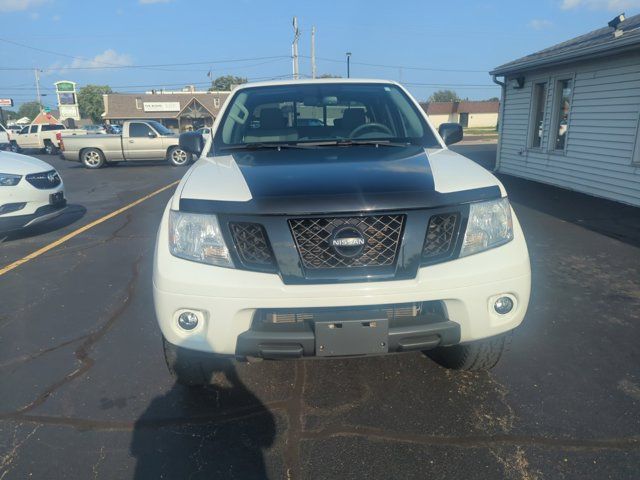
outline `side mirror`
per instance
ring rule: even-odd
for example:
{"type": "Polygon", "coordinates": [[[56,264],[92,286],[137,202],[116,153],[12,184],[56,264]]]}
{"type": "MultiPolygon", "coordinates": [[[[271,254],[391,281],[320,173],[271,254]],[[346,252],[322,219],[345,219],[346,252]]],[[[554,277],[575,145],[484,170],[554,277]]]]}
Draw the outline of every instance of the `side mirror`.
{"type": "Polygon", "coordinates": [[[153,132],[148,132],[148,137],[151,138],[155,138],[158,136],[153,132]]]}
{"type": "Polygon", "coordinates": [[[203,150],[205,145],[205,141],[202,135],[196,132],[186,132],[179,135],[179,145],[183,150],[187,152],[195,155],[199,157],[203,150]]]}
{"type": "Polygon", "coordinates": [[[458,123],[444,123],[439,126],[438,131],[443,140],[446,145],[450,145],[458,142],[463,139],[463,130],[462,126],[458,123]]]}

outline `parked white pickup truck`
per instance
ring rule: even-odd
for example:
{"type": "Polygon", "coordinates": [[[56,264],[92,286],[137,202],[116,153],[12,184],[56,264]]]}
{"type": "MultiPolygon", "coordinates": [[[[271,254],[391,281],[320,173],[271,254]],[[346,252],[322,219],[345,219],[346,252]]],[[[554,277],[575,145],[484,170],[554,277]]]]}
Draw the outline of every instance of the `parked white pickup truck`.
{"type": "Polygon", "coordinates": [[[183,166],[190,162],[192,155],[183,150],[179,145],[179,137],[160,123],[152,121],[125,121],[121,135],[108,134],[90,135],[79,137],[65,137],[61,143],[62,159],[73,161],[80,161],[86,168],[95,169],[102,167],[106,163],[114,163],[123,161],[166,160],[174,166],[183,166]]]}
{"type": "Polygon", "coordinates": [[[78,129],[67,129],[63,124],[32,124],[23,128],[17,135],[11,135],[11,150],[18,154],[21,150],[28,149],[39,149],[50,155],[58,154],[59,144],[59,140],[56,134],[60,133],[65,136],[70,135],[86,135],[86,130],[78,129]]]}

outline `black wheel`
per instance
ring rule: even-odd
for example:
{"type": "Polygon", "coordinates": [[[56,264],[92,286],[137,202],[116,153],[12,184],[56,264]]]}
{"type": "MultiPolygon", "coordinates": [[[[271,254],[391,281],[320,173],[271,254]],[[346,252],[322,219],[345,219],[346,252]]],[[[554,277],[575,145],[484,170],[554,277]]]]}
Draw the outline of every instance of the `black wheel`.
{"type": "Polygon", "coordinates": [[[433,350],[423,352],[428,356],[442,366],[449,369],[470,371],[481,370],[489,370],[495,367],[509,343],[512,333],[508,333],[462,345],[458,345],[447,347],[439,347],[433,350]]]}
{"type": "Polygon", "coordinates": [[[44,152],[49,155],[54,155],[58,153],[58,149],[52,142],[48,141],[46,142],[45,143],[44,152]]]}
{"type": "Polygon", "coordinates": [[[82,151],[80,157],[81,161],[86,168],[93,169],[97,169],[103,166],[105,162],[103,153],[99,149],[89,148],[82,151]]]}
{"type": "Polygon", "coordinates": [[[15,153],[20,153],[22,150],[15,141],[12,141],[10,144],[10,150],[15,153]]]}
{"type": "Polygon", "coordinates": [[[178,146],[174,146],[169,149],[167,154],[167,158],[170,164],[174,166],[182,166],[186,165],[190,162],[191,158],[191,154],[188,153],[178,146]]]}
{"type": "Polygon", "coordinates": [[[163,336],[163,344],[165,360],[168,368],[170,372],[177,382],[183,385],[195,387],[209,385],[213,377],[216,372],[223,372],[232,368],[233,364],[233,360],[220,357],[214,355],[179,347],[170,343],[163,336]]]}

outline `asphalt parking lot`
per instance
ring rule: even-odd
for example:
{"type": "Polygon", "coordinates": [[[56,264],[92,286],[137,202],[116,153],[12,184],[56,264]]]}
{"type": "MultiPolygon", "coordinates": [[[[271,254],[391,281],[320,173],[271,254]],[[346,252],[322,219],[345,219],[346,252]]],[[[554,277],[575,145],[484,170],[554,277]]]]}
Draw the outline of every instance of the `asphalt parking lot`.
{"type": "MultiPolygon", "coordinates": [[[[459,478],[476,479],[639,478],[640,469],[640,210],[508,177],[503,178],[528,240],[533,270],[533,295],[525,323],[515,332],[509,352],[491,373],[461,373],[444,370],[419,354],[339,360],[266,362],[238,366],[205,391],[192,391],[174,384],[165,367],[151,300],[151,266],[156,230],[162,211],[173,190],[169,188],[6,273],[0,279],[0,479],[47,478],[239,478],[459,478]]],[[[175,182],[186,171],[163,164],[123,165],[91,171],[53,157],[40,156],[61,171],[70,205],[65,216],[25,237],[11,237],[0,244],[0,269],[109,213],[175,182]]],[[[489,167],[495,156],[495,145],[467,145],[456,149],[489,167]]]]}

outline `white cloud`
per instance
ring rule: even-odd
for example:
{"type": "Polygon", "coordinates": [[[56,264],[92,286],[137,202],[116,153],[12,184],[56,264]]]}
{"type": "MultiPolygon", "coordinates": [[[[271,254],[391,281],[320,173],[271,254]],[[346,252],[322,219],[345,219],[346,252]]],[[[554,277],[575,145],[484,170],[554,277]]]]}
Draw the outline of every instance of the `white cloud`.
{"type": "Polygon", "coordinates": [[[112,49],[108,49],[92,58],[88,59],[84,59],[78,58],[73,60],[73,62],[68,66],[73,67],[90,67],[94,68],[99,67],[112,66],[116,65],[127,66],[132,64],[132,59],[130,55],[126,54],[121,54],[112,49]]]}
{"type": "Polygon", "coordinates": [[[640,0],[562,0],[561,9],[568,10],[579,8],[587,8],[593,10],[607,10],[617,12],[621,12],[633,8],[640,8],[640,0]]]}
{"type": "Polygon", "coordinates": [[[149,4],[164,3],[168,3],[173,0],[139,0],[139,3],[142,4],[149,4]]]}
{"type": "Polygon", "coordinates": [[[548,29],[548,28],[552,27],[553,23],[549,20],[545,19],[533,19],[529,22],[528,26],[533,29],[538,30],[548,29]]]}
{"type": "Polygon", "coordinates": [[[94,69],[106,68],[116,66],[128,66],[133,64],[132,57],[128,54],[121,54],[112,49],[108,49],[92,58],[76,58],[69,64],[64,64],[60,62],[54,63],[48,68],[44,70],[44,74],[61,74],[68,71],[71,68],[84,68],[88,67],[94,69]]]}
{"type": "Polygon", "coordinates": [[[5,12],[24,11],[29,9],[49,2],[49,0],[0,0],[0,12],[5,12]]]}

